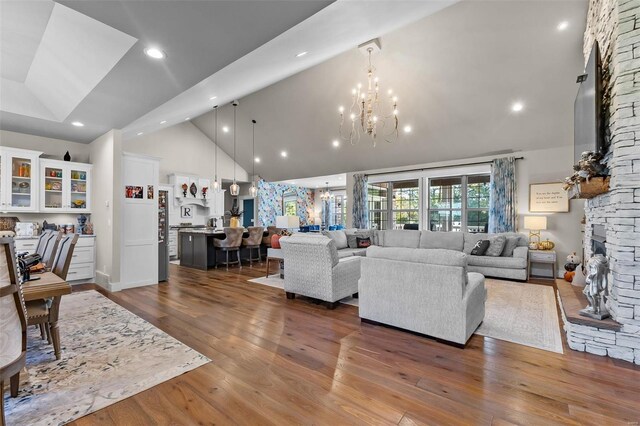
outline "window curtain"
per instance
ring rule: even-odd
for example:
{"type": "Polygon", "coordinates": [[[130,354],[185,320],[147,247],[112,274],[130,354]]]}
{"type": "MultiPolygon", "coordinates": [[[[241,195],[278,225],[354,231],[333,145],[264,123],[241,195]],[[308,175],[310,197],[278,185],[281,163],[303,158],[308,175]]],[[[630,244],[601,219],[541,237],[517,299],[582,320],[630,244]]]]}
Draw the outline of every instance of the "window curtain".
{"type": "Polygon", "coordinates": [[[492,168],[490,184],[489,233],[508,232],[514,232],[516,229],[516,175],[515,164],[517,160],[513,157],[495,159],[492,163],[492,168]]]}
{"type": "Polygon", "coordinates": [[[369,225],[369,216],[367,194],[368,177],[363,174],[355,174],[354,179],[353,200],[352,205],[353,227],[360,229],[367,229],[369,225]]]}
{"type": "Polygon", "coordinates": [[[324,226],[328,228],[329,226],[333,225],[332,210],[332,205],[333,201],[332,199],[322,200],[322,221],[324,226]]]}

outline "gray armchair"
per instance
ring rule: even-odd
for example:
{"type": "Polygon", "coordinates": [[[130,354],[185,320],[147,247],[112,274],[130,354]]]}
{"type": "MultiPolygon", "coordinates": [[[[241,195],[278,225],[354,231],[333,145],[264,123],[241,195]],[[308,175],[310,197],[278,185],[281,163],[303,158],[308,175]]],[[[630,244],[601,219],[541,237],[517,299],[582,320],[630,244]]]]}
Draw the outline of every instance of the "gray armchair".
{"type": "Polygon", "coordinates": [[[226,262],[218,262],[217,257],[216,258],[216,269],[219,263],[221,263],[225,265],[228,270],[229,264],[238,264],[241,269],[240,250],[244,229],[239,227],[237,228],[224,227],[225,239],[214,239],[214,246],[217,250],[222,251],[226,253],[226,262]],[[235,251],[237,255],[237,261],[229,261],[229,252],[232,252],[235,251]]]}
{"type": "Polygon", "coordinates": [[[288,299],[294,299],[296,294],[325,301],[329,309],[334,309],[340,300],[358,293],[358,281],[360,277],[360,256],[355,256],[339,259],[335,243],[331,239],[321,235],[307,234],[294,234],[293,236],[280,238],[280,242],[284,255],[284,261],[286,269],[284,287],[288,299]]]}

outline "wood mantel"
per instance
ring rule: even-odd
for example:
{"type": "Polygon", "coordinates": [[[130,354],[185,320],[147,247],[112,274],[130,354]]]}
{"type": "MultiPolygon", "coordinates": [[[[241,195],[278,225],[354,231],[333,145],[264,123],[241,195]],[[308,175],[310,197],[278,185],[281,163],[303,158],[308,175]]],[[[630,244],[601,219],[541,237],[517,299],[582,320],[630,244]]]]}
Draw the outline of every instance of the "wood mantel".
{"type": "Polygon", "coordinates": [[[556,284],[562,304],[562,308],[567,319],[570,323],[575,324],[594,327],[608,330],[617,331],[621,330],[622,325],[610,318],[599,320],[583,316],[579,314],[580,310],[585,308],[588,304],[586,297],[582,292],[583,287],[574,286],[562,279],[556,279],[556,284]]]}

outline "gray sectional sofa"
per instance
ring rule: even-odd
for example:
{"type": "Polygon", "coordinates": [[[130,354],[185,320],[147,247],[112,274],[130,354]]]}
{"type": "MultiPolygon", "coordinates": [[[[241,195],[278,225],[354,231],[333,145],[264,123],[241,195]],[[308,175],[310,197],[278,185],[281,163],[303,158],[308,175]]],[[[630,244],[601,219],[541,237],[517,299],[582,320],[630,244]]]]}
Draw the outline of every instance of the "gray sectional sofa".
{"type": "Polygon", "coordinates": [[[528,279],[528,241],[525,235],[517,233],[489,234],[478,234],[455,232],[440,232],[405,230],[387,230],[379,231],[350,229],[352,230],[324,232],[324,235],[332,239],[336,244],[340,258],[356,255],[363,257],[366,253],[365,249],[355,247],[348,243],[357,235],[371,238],[372,244],[381,247],[415,248],[426,249],[446,249],[464,253],[468,255],[468,271],[480,273],[487,277],[491,277],[524,281],[528,279]],[[478,240],[488,239],[503,234],[510,242],[510,247],[505,249],[499,256],[475,256],[470,253],[478,240]]]}
{"type": "Polygon", "coordinates": [[[469,257],[460,251],[441,249],[426,249],[371,246],[361,261],[361,277],[358,285],[359,293],[359,314],[362,319],[393,326],[445,340],[463,346],[484,319],[486,294],[483,275],[468,271],[467,261],[469,257]]]}

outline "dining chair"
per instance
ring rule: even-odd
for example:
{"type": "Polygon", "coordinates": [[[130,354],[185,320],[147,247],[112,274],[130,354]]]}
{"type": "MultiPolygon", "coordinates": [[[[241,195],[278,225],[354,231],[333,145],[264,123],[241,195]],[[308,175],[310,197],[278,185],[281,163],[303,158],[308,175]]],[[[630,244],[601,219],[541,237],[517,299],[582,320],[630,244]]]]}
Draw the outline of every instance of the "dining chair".
{"type": "Polygon", "coordinates": [[[50,269],[54,260],[60,242],[63,236],[62,232],[58,231],[44,231],[49,232],[49,236],[47,239],[47,243],[41,256],[41,262],[46,265],[46,267],[50,269]]]}
{"type": "Polygon", "coordinates": [[[242,244],[242,240],[244,229],[239,227],[238,228],[224,227],[225,239],[214,239],[214,246],[217,251],[222,251],[226,253],[226,262],[219,262],[216,255],[215,267],[217,268],[218,264],[221,263],[225,265],[228,270],[229,264],[238,264],[241,269],[242,266],[240,260],[240,248],[242,244]],[[237,253],[237,261],[229,261],[229,252],[234,251],[237,253]]]}
{"type": "Polygon", "coordinates": [[[248,227],[249,236],[247,238],[243,238],[242,242],[242,246],[247,248],[249,257],[249,260],[251,267],[254,260],[262,261],[260,250],[264,232],[264,227],[248,227]],[[257,258],[252,257],[253,250],[257,250],[257,258]]]}
{"type": "MultiPolygon", "coordinates": [[[[59,331],[57,322],[61,297],[57,296],[50,300],[41,299],[26,302],[27,325],[38,325],[43,324],[50,342],[54,347],[54,351],[56,359],[60,359],[60,342],[59,331]]],[[[55,260],[52,265],[51,272],[64,280],[66,280],[74,249],[78,239],[78,234],[70,234],[61,239],[55,260]]]]}
{"type": "Polygon", "coordinates": [[[10,382],[10,395],[15,398],[18,394],[20,370],[25,366],[26,354],[26,316],[19,285],[19,277],[16,262],[16,256],[13,237],[0,237],[0,362],[0,396],[2,400],[0,404],[0,417],[3,426],[5,424],[4,405],[4,383],[7,378],[10,382]]]}

